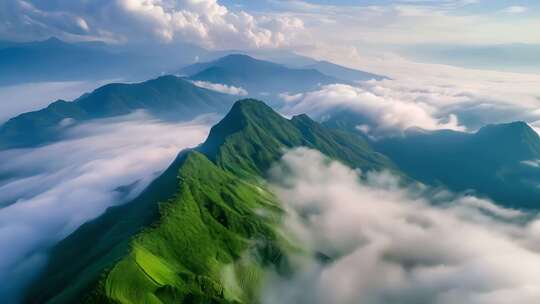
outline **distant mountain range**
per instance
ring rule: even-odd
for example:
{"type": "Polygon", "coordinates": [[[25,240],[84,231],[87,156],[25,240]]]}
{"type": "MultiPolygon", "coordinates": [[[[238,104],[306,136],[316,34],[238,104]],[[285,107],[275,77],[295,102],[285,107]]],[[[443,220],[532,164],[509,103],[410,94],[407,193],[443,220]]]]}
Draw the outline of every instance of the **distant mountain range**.
{"type": "Polygon", "coordinates": [[[41,110],[22,114],[9,120],[4,124],[0,126],[0,149],[34,146],[52,142],[61,138],[62,130],[75,124],[92,119],[105,118],[128,114],[136,110],[144,110],[159,118],[165,119],[184,120],[192,119],[199,115],[207,113],[226,113],[234,101],[232,96],[201,88],[184,79],[173,76],[164,76],[156,79],[134,84],[125,84],[117,83],[106,85],[71,102],[59,100],[41,110]]]}
{"type": "Polygon", "coordinates": [[[524,122],[516,122],[506,124],[489,125],[472,134],[447,130],[428,132],[411,132],[403,137],[388,138],[375,142],[376,149],[386,155],[396,163],[399,168],[410,176],[427,184],[447,187],[451,190],[459,192],[473,190],[479,195],[488,197],[508,207],[519,208],[540,208],[540,172],[537,163],[540,159],[540,136],[524,122]]]}
{"type": "Polygon", "coordinates": [[[178,72],[192,80],[224,84],[231,86],[240,87],[248,91],[250,96],[259,97],[264,96],[265,100],[274,101],[280,93],[296,93],[315,90],[323,85],[339,83],[354,84],[354,82],[374,79],[381,80],[386,77],[343,67],[327,62],[313,62],[308,66],[300,68],[292,68],[287,66],[253,58],[249,56],[240,54],[232,54],[210,62],[199,63],[188,66],[178,72]]]}
{"type": "Polygon", "coordinates": [[[282,211],[278,202],[262,181],[270,165],[281,157],[285,148],[304,146],[318,150],[330,157],[364,170],[396,170],[391,161],[371,148],[368,143],[349,133],[326,128],[303,115],[287,120],[260,101],[244,100],[237,102],[223,120],[212,128],[207,140],[198,149],[181,153],[171,166],[136,199],[125,205],[111,208],[99,218],[84,225],[54,248],[48,267],[29,289],[27,303],[71,303],[84,301],[88,303],[258,303],[258,287],[261,282],[263,269],[269,268],[283,274],[288,272],[287,252],[295,247],[279,235],[277,228],[282,211]]]}
{"type": "Polygon", "coordinates": [[[232,50],[212,51],[204,54],[199,58],[200,62],[210,62],[229,55],[246,55],[261,60],[273,62],[281,64],[291,68],[302,68],[302,67],[317,63],[317,60],[311,58],[306,56],[300,55],[290,51],[278,49],[257,49],[248,51],[242,50],[232,50]]]}
{"type": "Polygon", "coordinates": [[[4,71],[0,75],[0,85],[21,83],[26,82],[77,80],[88,79],[102,79],[128,74],[121,71],[135,58],[123,53],[115,53],[108,49],[105,44],[89,43],[69,44],[54,38],[43,41],[24,43],[8,43],[0,44],[0,70],[4,71]]]}
{"type": "Polygon", "coordinates": [[[130,49],[118,46],[114,46],[99,42],[89,42],[71,43],[65,42],[53,37],[43,41],[21,43],[5,41],[0,43],[0,85],[7,85],[30,82],[92,80],[97,79],[146,79],[159,75],[174,66],[180,66],[193,62],[197,56],[206,51],[190,45],[174,46],[152,49],[146,48],[142,51],[135,47],[130,49]]]}
{"type": "Polygon", "coordinates": [[[315,89],[321,85],[346,82],[345,80],[341,80],[324,74],[314,69],[299,69],[289,68],[283,65],[278,64],[253,58],[246,55],[230,55],[211,62],[194,64],[180,70],[180,74],[187,75],[189,79],[197,81],[204,81],[214,83],[218,83],[242,88],[248,91],[250,96],[266,96],[270,95],[275,96],[280,93],[289,92],[301,92],[315,89]]]}
{"type": "MultiPolygon", "coordinates": [[[[31,82],[115,79],[133,80],[146,79],[164,74],[176,72],[178,66],[185,66],[201,59],[210,59],[206,67],[211,67],[212,63],[219,65],[224,62],[219,58],[232,56],[234,58],[246,53],[238,51],[228,51],[212,52],[199,47],[187,44],[173,44],[156,47],[118,46],[96,41],[88,42],[66,42],[53,37],[47,40],[26,42],[0,41],[0,78],[0,86],[31,82]]],[[[374,79],[382,79],[382,76],[354,70],[323,61],[319,62],[313,59],[290,52],[277,50],[255,50],[248,53],[254,56],[282,64],[294,70],[316,70],[334,78],[352,82],[361,80],[374,79]]],[[[193,76],[193,67],[182,69],[181,74],[193,76]]],[[[313,76],[320,77],[321,83],[326,83],[323,75],[313,76]]],[[[202,68],[197,71],[202,73],[202,68]]]]}
{"type": "MultiPolygon", "coordinates": [[[[157,79],[136,84],[112,84],[104,86],[72,102],[58,100],[44,109],[19,115],[0,125],[0,149],[33,146],[57,140],[61,134],[60,122],[68,119],[73,122],[123,115],[138,109],[146,110],[161,118],[169,117],[188,119],[207,112],[225,113],[233,101],[232,96],[194,86],[190,81],[202,81],[240,87],[246,89],[250,96],[263,96],[274,103],[281,102],[278,96],[282,92],[301,92],[315,89],[322,85],[336,83],[347,83],[347,81],[328,76],[315,69],[297,69],[243,55],[229,55],[211,62],[194,64],[182,69],[181,73],[190,75],[187,79],[171,76],[164,76],[157,79]]],[[[20,58],[24,61],[25,56],[35,56],[35,61],[43,60],[54,66],[48,54],[62,49],[66,52],[72,52],[78,56],[88,56],[84,61],[91,66],[93,58],[99,61],[107,48],[104,44],[94,42],[74,44],[68,44],[56,39],[50,39],[43,42],[17,44],[17,49],[31,52],[20,58]],[[32,55],[34,52],[42,53],[43,57],[32,55]]],[[[375,75],[349,69],[328,63],[324,63],[320,67],[331,72],[348,71],[348,76],[354,75],[368,78],[375,75]]],[[[46,64],[42,69],[43,77],[48,77],[48,69],[46,64]]],[[[15,48],[11,46],[0,51],[12,52],[15,48]]],[[[13,69],[17,69],[15,63],[11,63],[13,69]]],[[[24,72],[25,76],[32,73],[24,72]]]]}

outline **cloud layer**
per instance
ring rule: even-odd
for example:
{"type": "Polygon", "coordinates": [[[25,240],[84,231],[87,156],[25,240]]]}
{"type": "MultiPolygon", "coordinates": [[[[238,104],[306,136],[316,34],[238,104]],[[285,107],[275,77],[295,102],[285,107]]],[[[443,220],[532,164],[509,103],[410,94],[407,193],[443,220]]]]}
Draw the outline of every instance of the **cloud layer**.
{"type": "Polygon", "coordinates": [[[56,1],[40,0],[7,0],[0,3],[0,28],[0,36],[5,38],[20,39],[34,39],[55,35],[67,38],[90,39],[98,39],[116,42],[127,42],[158,41],[162,42],[181,41],[211,48],[245,48],[278,47],[289,44],[295,32],[304,29],[301,19],[284,16],[253,15],[243,11],[232,11],[215,0],[112,0],[79,1],[63,0],[56,1]]]}
{"type": "Polygon", "coordinates": [[[338,304],[361,303],[381,303],[450,304],[457,303],[482,304],[537,303],[540,299],[540,273],[536,269],[540,262],[540,220],[531,215],[498,207],[487,201],[468,196],[463,197],[444,192],[431,192],[421,187],[413,189],[399,187],[398,179],[387,173],[360,173],[335,162],[330,162],[317,152],[305,149],[297,149],[286,154],[279,165],[273,169],[274,188],[288,210],[289,215],[285,223],[285,229],[294,235],[296,242],[331,259],[325,262],[301,256],[297,260],[298,273],[290,279],[275,277],[265,290],[264,303],[334,303],[338,304]]]}
{"type": "Polygon", "coordinates": [[[413,127],[417,127],[429,130],[442,129],[465,130],[459,123],[456,116],[452,114],[446,115],[441,114],[437,106],[418,98],[409,98],[403,94],[400,96],[387,94],[384,88],[372,83],[366,83],[363,88],[342,84],[325,85],[317,91],[294,95],[281,95],[286,104],[282,110],[286,115],[294,115],[305,113],[322,120],[328,119],[335,111],[351,111],[363,117],[367,125],[364,131],[371,131],[376,133],[398,131],[402,131],[413,127]]]}
{"type": "Polygon", "coordinates": [[[247,90],[246,90],[241,87],[230,86],[225,84],[213,83],[205,81],[193,81],[193,84],[200,87],[215,91],[222,93],[231,95],[244,96],[248,95],[248,94],[247,90]]]}
{"type": "Polygon", "coordinates": [[[379,135],[400,132],[408,128],[415,127],[427,130],[446,129],[474,131],[490,123],[503,123],[520,120],[528,123],[537,130],[540,125],[540,113],[538,109],[540,90],[537,84],[540,80],[540,76],[534,75],[468,70],[459,68],[424,64],[409,63],[407,69],[420,71],[418,77],[407,76],[398,63],[394,68],[396,78],[378,81],[372,80],[353,85],[337,84],[324,86],[315,91],[292,95],[285,93],[280,95],[285,104],[280,111],[286,115],[293,115],[307,113],[320,120],[329,119],[338,112],[355,113],[360,119],[358,128],[373,135],[379,135]],[[431,73],[423,73],[424,69],[430,69],[431,73]]]}
{"type": "Polygon", "coordinates": [[[189,122],[174,124],[157,121],[141,112],[124,117],[94,121],[76,127],[68,132],[66,140],[40,148],[0,151],[0,249],[0,282],[0,298],[12,304],[22,284],[44,264],[46,249],[65,237],[85,222],[100,215],[107,207],[125,202],[136,195],[171,162],[180,150],[198,145],[205,138],[215,118],[205,117],[189,122]]]}

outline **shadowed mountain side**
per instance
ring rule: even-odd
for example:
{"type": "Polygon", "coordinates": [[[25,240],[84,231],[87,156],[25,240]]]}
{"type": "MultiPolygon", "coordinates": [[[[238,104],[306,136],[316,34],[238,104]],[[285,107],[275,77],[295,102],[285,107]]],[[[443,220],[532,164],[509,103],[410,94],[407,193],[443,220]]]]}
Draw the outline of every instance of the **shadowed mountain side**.
{"type": "Polygon", "coordinates": [[[60,100],[53,103],[41,110],[22,114],[8,121],[0,127],[0,149],[33,146],[58,140],[66,126],[71,126],[75,123],[91,119],[105,118],[129,114],[135,110],[144,110],[161,119],[185,120],[192,119],[199,115],[207,113],[224,113],[232,106],[233,99],[230,95],[226,95],[198,87],[187,81],[174,76],[163,76],[156,79],[134,84],[126,84],[116,83],[106,85],[71,102],[60,100]]]}
{"type": "Polygon", "coordinates": [[[540,137],[524,122],[512,123],[486,126],[473,134],[445,130],[432,132],[412,132],[403,137],[389,138],[375,143],[377,150],[388,156],[397,164],[400,169],[412,177],[428,184],[443,185],[454,191],[465,191],[471,189],[476,191],[481,195],[487,196],[506,206],[518,208],[540,208],[540,170],[534,163],[540,159],[540,137]]]}

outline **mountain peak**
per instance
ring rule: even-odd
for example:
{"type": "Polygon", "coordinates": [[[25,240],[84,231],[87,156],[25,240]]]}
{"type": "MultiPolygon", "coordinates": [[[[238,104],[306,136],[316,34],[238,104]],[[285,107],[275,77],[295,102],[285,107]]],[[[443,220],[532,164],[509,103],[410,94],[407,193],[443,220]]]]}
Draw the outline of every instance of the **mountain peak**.
{"type": "Polygon", "coordinates": [[[484,127],[480,129],[477,133],[477,137],[484,138],[495,139],[501,143],[505,142],[506,143],[514,142],[515,143],[534,143],[538,142],[538,145],[540,145],[540,136],[526,123],[522,121],[515,121],[515,122],[499,124],[491,124],[484,127]]]}
{"type": "Polygon", "coordinates": [[[249,122],[260,122],[271,118],[277,116],[283,118],[278,114],[270,107],[263,102],[255,99],[243,99],[235,102],[228,114],[224,117],[223,121],[233,123],[242,122],[244,125],[249,122]]]}
{"type": "Polygon", "coordinates": [[[308,115],[304,113],[305,114],[301,114],[293,116],[292,119],[293,121],[298,120],[302,121],[305,120],[312,120],[308,115]]]}
{"type": "Polygon", "coordinates": [[[64,42],[58,38],[54,36],[51,36],[51,37],[45,40],[45,42],[64,42]]]}
{"type": "Polygon", "coordinates": [[[256,60],[256,59],[248,55],[240,53],[236,53],[234,54],[230,54],[218,59],[218,61],[229,60],[256,60]]]}
{"type": "Polygon", "coordinates": [[[299,115],[290,120],[280,115],[262,101],[251,99],[245,99],[236,102],[228,114],[216,125],[212,128],[207,139],[198,150],[203,153],[211,160],[230,171],[248,175],[253,174],[263,175],[273,162],[278,160],[284,149],[302,146],[318,149],[325,154],[336,159],[340,159],[351,166],[372,169],[384,167],[391,168],[390,162],[376,153],[360,138],[335,132],[322,126],[305,115],[299,115]]]}
{"type": "Polygon", "coordinates": [[[490,124],[482,128],[478,132],[478,134],[493,134],[510,133],[514,134],[519,133],[528,133],[535,132],[528,124],[522,121],[516,121],[514,122],[498,124],[490,124]]]}
{"type": "Polygon", "coordinates": [[[526,123],[522,121],[517,121],[509,123],[488,125],[480,129],[475,136],[477,146],[484,147],[495,146],[497,147],[496,151],[492,151],[490,152],[499,155],[505,159],[522,160],[527,160],[533,158],[537,158],[540,153],[540,136],[526,123]]]}
{"type": "Polygon", "coordinates": [[[220,58],[214,61],[214,65],[221,67],[225,67],[237,69],[243,69],[247,67],[254,68],[271,68],[269,69],[281,68],[282,66],[276,63],[271,62],[257,59],[248,55],[237,53],[239,54],[231,54],[220,58]]]}
{"type": "Polygon", "coordinates": [[[241,99],[243,100],[238,100],[233,106],[231,110],[231,112],[235,111],[241,111],[246,114],[253,111],[262,110],[266,110],[271,111],[273,112],[272,108],[271,108],[263,102],[259,100],[253,99],[241,99]]]}
{"type": "Polygon", "coordinates": [[[41,44],[48,46],[58,46],[69,45],[66,42],[54,36],[51,37],[45,40],[41,41],[41,44]]]}
{"type": "Polygon", "coordinates": [[[212,158],[213,154],[217,152],[218,147],[222,145],[228,137],[247,128],[249,126],[260,124],[265,126],[272,127],[270,121],[280,120],[287,121],[287,120],[278,114],[271,108],[261,101],[253,99],[244,99],[236,102],[225,117],[217,124],[213,126],[207,139],[201,147],[201,150],[212,158]]]}
{"type": "Polygon", "coordinates": [[[166,84],[185,85],[190,85],[191,83],[187,80],[181,77],[180,77],[173,75],[167,74],[169,75],[163,75],[153,79],[146,81],[146,83],[161,83],[166,84]]]}

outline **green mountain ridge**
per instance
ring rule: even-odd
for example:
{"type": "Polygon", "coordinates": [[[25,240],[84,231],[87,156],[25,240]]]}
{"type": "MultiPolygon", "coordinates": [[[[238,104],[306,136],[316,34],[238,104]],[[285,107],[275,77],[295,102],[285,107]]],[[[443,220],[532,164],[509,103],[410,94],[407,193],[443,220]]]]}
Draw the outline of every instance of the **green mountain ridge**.
{"type": "Polygon", "coordinates": [[[265,187],[264,177],[269,166],[281,157],[287,148],[307,146],[352,166],[367,169],[395,169],[390,161],[370,148],[367,142],[353,135],[327,129],[304,115],[287,120],[260,101],[245,100],[236,102],[225,118],[212,128],[207,140],[198,149],[181,153],[171,166],[137,198],[128,204],[111,208],[102,216],[84,225],[52,250],[50,262],[45,270],[29,289],[26,298],[28,303],[258,303],[259,290],[266,268],[285,275],[291,270],[287,260],[287,252],[297,250],[278,229],[282,212],[278,200],[265,187]]]}
{"type": "Polygon", "coordinates": [[[333,158],[338,159],[351,166],[369,170],[394,167],[385,156],[372,150],[367,141],[351,133],[325,128],[305,115],[294,116],[290,121],[276,113],[272,108],[259,101],[244,100],[236,103],[226,117],[211,129],[208,139],[200,148],[208,157],[221,166],[240,175],[263,174],[273,162],[277,161],[283,152],[283,148],[289,148],[303,146],[316,149],[333,158]]]}
{"type": "Polygon", "coordinates": [[[106,118],[128,114],[136,110],[145,110],[159,118],[179,120],[187,120],[206,113],[225,113],[234,102],[231,96],[200,88],[181,78],[173,76],[163,76],[158,78],[140,83],[130,84],[115,83],[103,86],[71,102],[59,100],[40,110],[22,114],[9,120],[4,124],[0,126],[0,149],[15,148],[33,146],[55,141],[61,137],[62,129],[61,123],[67,119],[76,122],[86,121],[92,119],[106,118]]]}

